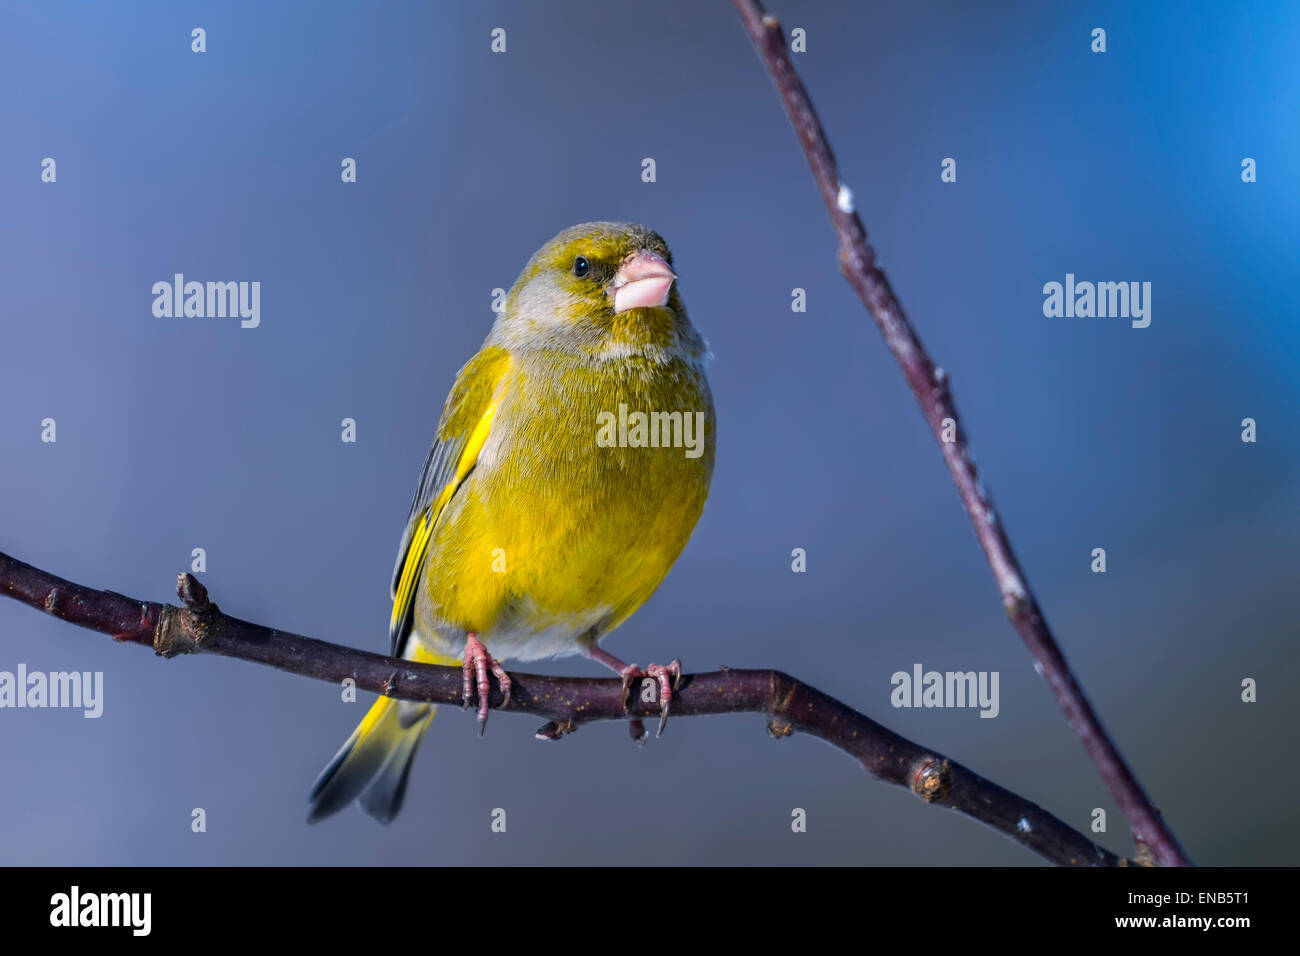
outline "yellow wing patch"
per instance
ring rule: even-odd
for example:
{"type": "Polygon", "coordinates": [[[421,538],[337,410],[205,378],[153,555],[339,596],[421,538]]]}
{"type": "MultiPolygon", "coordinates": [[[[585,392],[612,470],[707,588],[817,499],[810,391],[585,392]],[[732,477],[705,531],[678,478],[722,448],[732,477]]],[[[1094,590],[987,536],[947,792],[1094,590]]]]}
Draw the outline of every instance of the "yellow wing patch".
{"type": "Polygon", "coordinates": [[[396,631],[414,603],[415,589],[434,524],[449,500],[473,468],[486,441],[497,406],[494,401],[486,410],[475,426],[458,460],[453,478],[443,487],[434,501],[424,509],[407,550],[396,589],[390,621],[390,631],[396,631]]]}

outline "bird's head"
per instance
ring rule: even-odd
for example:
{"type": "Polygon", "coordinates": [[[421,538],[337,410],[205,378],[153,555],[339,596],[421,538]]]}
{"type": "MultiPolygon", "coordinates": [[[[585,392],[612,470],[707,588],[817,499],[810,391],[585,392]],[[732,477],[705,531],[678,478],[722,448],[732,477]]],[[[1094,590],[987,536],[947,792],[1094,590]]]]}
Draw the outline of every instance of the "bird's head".
{"type": "Polygon", "coordinates": [[[677,288],[670,250],[658,234],[643,226],[627,223],[595,222],[572,226],[555,236],[532,257],[509,293],[500,328],[511,340],[535,343],[547,348],[579,348],[591,356],[616,356],[630,352],[679,348],[703,351],[703,345],[689,320],[677,288]]]}

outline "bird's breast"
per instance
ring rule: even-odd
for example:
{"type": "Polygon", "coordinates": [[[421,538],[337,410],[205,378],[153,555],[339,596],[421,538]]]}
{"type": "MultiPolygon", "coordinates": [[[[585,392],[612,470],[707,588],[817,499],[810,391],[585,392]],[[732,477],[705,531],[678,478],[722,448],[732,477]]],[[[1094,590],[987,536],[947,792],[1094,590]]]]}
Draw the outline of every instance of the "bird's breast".
{"type": "Polygon", "coordinates": [[[713,404],[703,372],[689,361],[657,362],[631,358],[606,364],[516,360],[501,393],[491,431],[475,467],[448,506],[431,543],[425,579],[432,617],[490,636],[493,629],[527,632],[531,620],[539,631],[555,632],[558,622],[598,617],[614,626],[652,594],[684,546],[702,510],[711,479],[715,449],[713,404]]]}

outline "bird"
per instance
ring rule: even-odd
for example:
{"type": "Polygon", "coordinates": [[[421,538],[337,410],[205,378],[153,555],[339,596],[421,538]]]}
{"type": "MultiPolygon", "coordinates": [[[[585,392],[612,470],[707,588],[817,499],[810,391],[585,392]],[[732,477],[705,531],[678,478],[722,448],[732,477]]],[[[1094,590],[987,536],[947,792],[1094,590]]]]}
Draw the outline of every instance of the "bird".
{"type": "MultiPolygon", "coordinates": [[[[684,307],[670,250],[660,234],[635,223],[589,222],[565,229],[546,242],[526,263],[478,352],[462,367],[444,403],[403,532],[392,579],[389,630],[392,657],[462,668],[464,707],[477,698],[480,736],[487,721],[491,672],[509,703],[512,682],[502,663],[582,654],[621,676],[626,707],[632,682],[651,678],[657,690],[661,734],[681,675],[681,660],[642,668],[613,656],[599,644],[652,596],[688,542],[708,498],[716,451],[715,410],[706,372],[713,355],[684,307]]],[[[376,821],[390,823],[402,806],[413,760],[436,710],[432,704],[380,697],[317,779],[310,793],[308,821],[315,823],[356,801],[376,821]]]]}

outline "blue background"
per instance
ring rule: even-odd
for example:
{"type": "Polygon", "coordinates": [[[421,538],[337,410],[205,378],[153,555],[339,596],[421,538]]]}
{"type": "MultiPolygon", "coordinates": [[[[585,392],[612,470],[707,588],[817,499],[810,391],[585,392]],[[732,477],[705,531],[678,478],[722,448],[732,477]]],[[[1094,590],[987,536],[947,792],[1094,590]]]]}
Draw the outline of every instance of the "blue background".
{"type": "MultiPolygon", "coordinates": [[[[713,493],[693,539],[658,594],[605,645],[624,659],[784,669],[1087,829],[1094,806],[1109,811],[1108,848],[1131,853],[1125,825],[1006,618],[936,446],[871,320],[838,274],[834,239],[787,119],[729,3],[78,4],[50,2],[0,8],[0,549],[76,581],[164,601],[195,547],[207,549],[206,585],[227,613],[330,640],[384,650],[390,570],[408,504],[446,389],[489,329],[491,289],[510,286],[529,255],[560,228],[593,218],[643,221],[668,238],[691,314],[712,345],[719,442],[713,493]],[[891,709],[889,676],[913,666],[1001,672],[1001,712],[891,709]],[[150,286],[172,277],[262,282],[260,329],[228,319],[155,319],[150,286]],[[357,159],[358,183],[340,182],[341,158],[357,159]],[[808,573],[791,573],[792,548],[807,548],[808,573]],[[492,28],[507,29],[507,53],[489,52],[492,28]],[[358,443],[339,441],[344,416],[358,421],[358,443]],[[44,417],[57,420],[58,443],[39,441],[44,417]],[[45,156],[57,160],[58,183],[39,181],[45,156]],[[207,29],[207,53],[190,52],[194,26],[207,29]],[[808,312],[791,312],[792,288],[807,289],[808,312]],[[640,181],[642,158],[657,160],[657,183],[640,181]]],[[[1300,7],[1295,4],[836,4],[787,0],[772,9],[809,38],[797,59],[884,267],[933,356],[948,370],[987,485],[1057,635],[1109,728],[1195,859],[1207,864],[1297,863],[1297,506],[1296,269],[1300,7]],[[1081,279],[1151,281],[1153,323],[1043,317],[1041,287],[1070,271],[1081,279]],[[1107,574],[1089,572],[1092,548],[1107,548],[1107,574]],[[1259,702],[1240,703],[1244,677],[1259,680],[1259,702]],[[940,183],[942,158],[957,158],[958,182],[940,183]],[[1108,30],[1108,53],[1089,51],[1095,26],[1108,30]],[[1240,441],[1242,418],[1258,421],[1258,443],[1240,441]],[[1258,161],[1258,183],[1240,181],[1244,156],[1258,161]]],[[[104,671],[105,714],[0,709],[0,861],[8,863],[1037,863],[995,832],[870,780],[852,761],[810,737],[771,741],[754,715],[680,721],[641,750],[618,723],[591,726],[555,745],[533,740],[534,718],[495,717],[480,741],[470,715],[446,709],[425,740],[402,817],[385,830],[353,809],[313,829],[304,824],[307,787],[370,702],[342,703],[336,687],[221,658],[161,659],[0,601],[0,669],[104,671]],[[192,808],[206,809],[207,833],[190,832],[192,808]],[[807,833],[790,832],[794,807],[808,811],[807,833]],[[508,811],[506,834],[489,830],[496,807],[508,811]]],[[[598,666],[572,658],[528,668],[600,676],[598,666]]]]}

